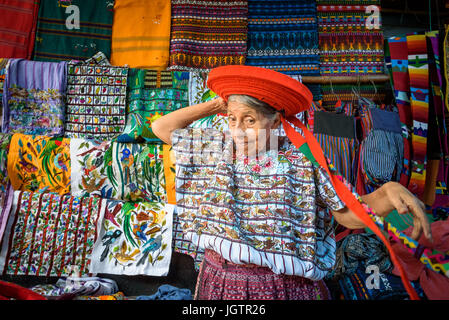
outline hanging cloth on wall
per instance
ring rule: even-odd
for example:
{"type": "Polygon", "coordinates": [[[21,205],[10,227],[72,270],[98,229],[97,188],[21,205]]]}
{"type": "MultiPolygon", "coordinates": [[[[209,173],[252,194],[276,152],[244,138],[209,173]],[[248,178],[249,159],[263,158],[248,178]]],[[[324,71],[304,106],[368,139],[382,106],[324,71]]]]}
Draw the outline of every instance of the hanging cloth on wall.
{"type": "Polygon", "coordinates": [[[182,0],[171,0],[172,13],[170,43],[170,60],[168,70],[184,70],[189,71],[209,69],[220,66],[237,64],[242,66],[245,62],[247,45],[248,1],[220,1],[199,0],[192,3],[182,0]]]}
{"type": "Polygon", "coordinates": [[[9,65],[4,84],[4,93],[2,99],[3,108],[2,127],[2,132],[7,133],[19,133],[52,136],[61,136],[64,132],[64,121],[66,89],[67,77],[66,79],[67,66],[67,62],[39,62],[22,59],[11,59],[9,65]]]}
{"type": "Polygon", "coordinates": [[[34,43],[37,19],[40,1],[8,0],[10,1],[3,1],[0,5],[0,16],[2,17],[0,20],[0,57],[5,58],[18,58],[31,59],[34,43]]]}
{"type": "Polygon", "coordinates": [[[87,275],[90,265],[90,257],[93,245],[97,238],[99,227],[99,222],[103,220],[104,210],[103,200],[98,197],[75,197],[68,195],[58,195],[54,193],[46,193],[22,191],[15,191],[13,205],[10,213],[0,254],[0,270],[3,274],[14,275],[55,276],[68,276],[74,273],[80,276],[87,275]]]}
{"type": "Polygon", "coordinates": [[[61,194],[66,194],[70,193],[71,175],[70,139],[59,137],[36,136],[20,134],[13,134],[8,153],[8,163],[7,165],[8,175],[14,190],[43,191],[55,192],[61,194]]]}
{"type": "Polygon", "coordinates": [[[413,153],[411,165],[412,170],[408,188],[412,192],[419,198],[423,196],[426,174],[427,152],[428,118],[429,110],[429,84],[428,61],[426,35],[410,35],[406,37],[407,41],[408,55],[408,71],[410,82],[410,103],[413,121],[412,142],[412,147],[413,153]]]}
{"type": "MultiPolygon", "coordinates": [[[[122,133],[125,125],[126,115],[126,99],[128,72],[128,68],[111,66],[107,60],[102,60],[98,61],[94,55],[93,59],[88,60],[92,63],[84,62],[69,61],[67,69],[67,100],[65,130],[65,136],[69,138],[78,138],[104,140],[111,140],[122,133]]],[[[99,55],[99,60],[105,55],[99,55]]]]}
{"type": "Polygon", "coordinates": [[[114,22],[112,26],[111,63],[116,66],[123,66],[127,65],[132,68],[141,68],[157,70],[164,70],[168,65],[169,60],[170,32],[172,14],[171,13],[171,2],[168,0],[155,0],[151,1],[139,0],[114,0],[114,22]]]}
{"type": "Polygon", "coordinates": [[[102,51],[109,58],[111,54],[111,38],[114,12],[113,11],[113,1],[105,0],[88,1],[78,0],[65,1],[57,0],[42,0],[40,3],[33,60],[40,61],[82,60],[89,58],[99,51],[102,51]]]}

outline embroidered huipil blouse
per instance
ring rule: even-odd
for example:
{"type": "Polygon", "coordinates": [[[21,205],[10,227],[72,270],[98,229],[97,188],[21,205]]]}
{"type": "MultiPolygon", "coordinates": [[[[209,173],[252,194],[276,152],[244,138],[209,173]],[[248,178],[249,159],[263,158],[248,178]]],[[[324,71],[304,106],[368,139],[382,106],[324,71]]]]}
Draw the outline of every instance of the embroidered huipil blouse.
{"type": "Polygon", "coordinates": [[[237,264],[254,264],[267,267],[277,274],[298,275],[314,280],[321,280],[335,264],[335,238],[328,209],[337,210],[341,209],[346,205],[338,198],[325,170],[315,165],[310,161],[286,139],[276,150],[269,150],[253,159],[232,156],[233,144],[232,138],[225,133],[211,129],[186,128],[175,130],[171,138],[176,158],[176,192],[178,216],[187,239],[200,249],[211,249],[221,254],[223,258],[237,264]]]}

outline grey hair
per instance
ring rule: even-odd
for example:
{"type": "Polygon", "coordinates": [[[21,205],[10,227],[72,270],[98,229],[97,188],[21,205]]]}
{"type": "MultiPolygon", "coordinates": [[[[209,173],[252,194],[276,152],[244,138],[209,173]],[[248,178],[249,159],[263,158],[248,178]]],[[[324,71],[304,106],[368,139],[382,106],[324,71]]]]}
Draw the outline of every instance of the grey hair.
{"type": "Polygon", "coordinates": [[[274,108],[268,104],[267,103],[248,95],[233,94],[228,97],[228,101],[237,101],[250,107],[254,109],[261,114],[271,121],[274,121],[276,118],[276,116],[279,112],[274,108]]]}

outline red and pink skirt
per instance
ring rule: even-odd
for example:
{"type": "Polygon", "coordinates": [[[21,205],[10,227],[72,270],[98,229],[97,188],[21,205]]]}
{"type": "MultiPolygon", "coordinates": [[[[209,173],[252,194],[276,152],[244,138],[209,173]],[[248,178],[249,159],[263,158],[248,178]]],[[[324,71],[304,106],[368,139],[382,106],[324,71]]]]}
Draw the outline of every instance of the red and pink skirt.
{"type": "Polygon", "coordinates": [[[313,281],[309,279],[298,276],[275,274],[270,268],[253,265],[238,265],[225,260],[217,252],[210,250],[206,250],[204,259],[201,265],[195,292],[195,299],[198,300],[327,300],[331,298],[328,289],[323,281],[313,281]]]}

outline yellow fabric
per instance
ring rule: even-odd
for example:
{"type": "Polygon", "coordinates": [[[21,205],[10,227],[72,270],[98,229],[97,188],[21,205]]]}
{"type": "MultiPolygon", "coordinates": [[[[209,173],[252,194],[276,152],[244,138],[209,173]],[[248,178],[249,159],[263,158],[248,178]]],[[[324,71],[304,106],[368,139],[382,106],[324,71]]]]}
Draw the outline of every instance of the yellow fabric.
{"type": "Polygon", "coordinates": [[[36,191],[41,190],[55,192],[61,194],[66,194],[70,193],[71,170],[70,155],[70,139],[64,138],[52,138],[44,136],[34,136],[17,133],[12,136],[8,155],[7,168],[8,174],[12,187],[16,190],[36,191]]]}
{"type": "Polygon", "coordinates": [[[163,70],[167,68],[169,59],[170,34],[171,22],[171,4],[170,0],[115,0],[114,9],[114,21],[112,29],[111,58],[111,64],[117,66],[123,66],[127,64],[132,68],[144,68],[158,70],[163,70]]]}
{"type": "Polygon", "coordinates": [[[167,203],[176,205],[175,177],[175,157],[174,152],[171,146],[164,144],[163,147],[163,156],[164,172],[166,184],[166,189],[167,199],[167,203]]]}

